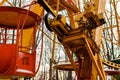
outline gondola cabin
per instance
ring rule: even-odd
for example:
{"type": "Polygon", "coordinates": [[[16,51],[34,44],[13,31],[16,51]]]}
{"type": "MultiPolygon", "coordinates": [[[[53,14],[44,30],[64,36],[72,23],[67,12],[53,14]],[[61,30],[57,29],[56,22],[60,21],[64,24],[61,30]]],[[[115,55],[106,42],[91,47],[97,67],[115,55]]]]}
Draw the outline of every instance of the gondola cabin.
{"type": "Polygon", "coordinates": [[[39,26],[40,21],[40,17],[36,14],[29,10],[24,9],[15,7],[5,6],[0,6],[0,78],[5,78],[21,77],[31,77],[35,75],[35,71],[36,53],[36,41],[35,39],[36,35],[36,31],[38,24],[39,26]]]}

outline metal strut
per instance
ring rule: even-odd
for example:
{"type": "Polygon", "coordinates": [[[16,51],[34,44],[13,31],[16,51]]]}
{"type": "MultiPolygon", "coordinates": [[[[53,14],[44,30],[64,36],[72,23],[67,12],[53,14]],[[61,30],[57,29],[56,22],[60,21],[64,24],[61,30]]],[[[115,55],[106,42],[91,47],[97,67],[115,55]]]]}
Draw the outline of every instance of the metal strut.
{"type": "Polygon", "coordinates": [[[57,15],[53,10],[47,3],[45,0],[38,0],[38,2],[41,6],[42,5],[43,8],[49,13],[51,13],[55,18],[57,15]]]}

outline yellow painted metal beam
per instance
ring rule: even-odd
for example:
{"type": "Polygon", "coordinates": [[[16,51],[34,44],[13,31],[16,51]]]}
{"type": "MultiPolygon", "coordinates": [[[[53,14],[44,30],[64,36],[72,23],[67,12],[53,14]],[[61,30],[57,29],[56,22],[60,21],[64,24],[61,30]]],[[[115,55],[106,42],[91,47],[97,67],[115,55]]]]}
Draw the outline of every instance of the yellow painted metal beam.
{"type": "Polygon", "coordinates": [[[9,5],[14,6],[9,0],[3,0],[0,2],[0,6],[3,6],[6,1],[9,5]]]}
{"type": "Polygon", "coordinates": [[[67,45],[64,45],[64,48],[69,59],[71,63],[76,74],[77,76],[78,74],[77,66],[73,59],[72,54],[71,56],[70,51],[67,45]]]}
{"type": "MultiPolygon", "coordinates": [[[[92,1],[95,5],[95,12],[98,13],[104,13],[106,4],[106,0],[91,0],[91,3],[92,1]]],[[[102,25],[101,27],[97,27],[95,31],[94,32],[95,40],[97,45],[100,46],[102,38],[102,25]],[[98,36],[98,34],[99,34],[99,35],[98,36]]]]}
{"type": "Polygon", "coordinates": [[[6,1],[7,0],[3,0],[0,2],[0,6],[2,6],[6,1]]]}
{"type": "MultiPolygon", "coordinates": [[[[99,67],[100,64],[98,64],[97,59],[93,53],[91,49],[88,41],[86,37],[85,39],[86,41],[86,45],[85,45],[87,50],[88,50],[89,55],[97,71],[100,76],[101,80],[106,80],[105,77],[104,73],[105,74],[106,73],[102,72],[100,65],[99,67]]],[[[97,74],[96,75],[97,77],[97,74]]]]}

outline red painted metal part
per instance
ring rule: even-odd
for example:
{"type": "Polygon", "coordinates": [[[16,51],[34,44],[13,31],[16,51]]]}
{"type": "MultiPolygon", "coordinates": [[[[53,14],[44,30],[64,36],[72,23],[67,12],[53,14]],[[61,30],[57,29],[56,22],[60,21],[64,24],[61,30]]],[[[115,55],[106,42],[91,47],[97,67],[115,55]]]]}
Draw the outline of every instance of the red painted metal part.
{"type": "Polygon", "coordinates": [[[107,73],[109,75],[120,75],[120,71],[118,70],[106,70],[105,73],[107,73]]]}
{"type": "Polygon", "coordinates": [[[29,76],[27,75],[31,76],[34,76],[35,74],[35,59],[36,61],[35,56],[36,56],[35,53],[30,54],[28,53],[19,52],[16,60],[17,62],[16,61],[17,64],[16,69],[16,73],[20,75],[21,74],[25,76],[29,76]]]}
{"type": "Polygon", "coordinates": [[[14,45],[8,44],[0,44],[0,65],[1,63],[0,68],[0,75],[6,75],[10,73],[12,71],[14,74],[15,72],[15,66],[14,66],[16,58],[15,55],[16,57],[16,51],[17,53],[16,49],[17,51],[16,46],[17,45],[12,44],[14,45]]]}
{"type": "MultiPolygon", "coordinates": [[[[20,15],[20,20],[19,18],[20,22],[20,26],[22,26],[23,22],[28,11],[28,10],[16,7],[6,6],[0,6],[0,27],[12,28],[13,29],[14,28],[15,30],[18,26],[16,25],[18,25],[17,20],[18,22],[18,18],[20,15]]],[[[37,22],[38,25],[41,19],[40,16],[39,16],[31,11],[29,11],[28,17],[24,26],[24,28],[27,28],[34,27],[36,22],[37,22]]]]}
{"type": "Polygon", "coordinates": [[[0,78],[4,77],[5,79],[5,77],[9,78],[7,77],[12,77],[16,76],[20,77],[24,76],[22,77],[28,76],[30,77],[35,76],[35,67],[36,57],[35,44],[36,46],[35,39],[36,27],[39,25],[41,18],[36,14],[32,12],[25,9],[15,7],[5,6],[0,6],[0,28],[1,28],[7,32],[7,30],[16,30],[16,35],[13,34],[14,37],[16,37],[15,41],[13,43],[9,43],[5,42],[7,41],[7,36],[8,34],[6,33],[2,36],[1,34],[0,36],[5,37],[6,40],[0,38],[0,78]],[[21,35],[20,30],[28,29],[29,28],[33,28],[34,30],[33,37],[34,35],[33,40],[34,48],[29,50],[33,52],[26,51],[28,52],[22,51],[20,51],[19,47],[21,48],[22,47],[23,49],[23,46],[18,46],[20,45],[17,42],[21,39],[19,39],[22,34],[21,35]],[[26,17],[26,21],[25,19],[26,17]],[[24,27],[21,27],[22,26],[24,27]],[[20,37],[17,37],[18,36],[20,37]],[[3,40],[5,41],[2,41],[3,40]]]}

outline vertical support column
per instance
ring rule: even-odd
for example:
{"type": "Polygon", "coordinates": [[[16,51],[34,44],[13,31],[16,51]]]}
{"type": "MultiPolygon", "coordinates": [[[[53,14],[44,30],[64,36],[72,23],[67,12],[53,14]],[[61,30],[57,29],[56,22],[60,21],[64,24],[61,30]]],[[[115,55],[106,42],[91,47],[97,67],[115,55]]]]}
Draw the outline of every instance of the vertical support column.
{"type": "Polygon", "coordinates": [[[53,43],[52,54],[52,58],[50,60],[50,69],[49,80],[52,80],[52,68],[54,61],[54,57],[55,47],[56,35],[55,33],[54,35],[53,43]]]}

